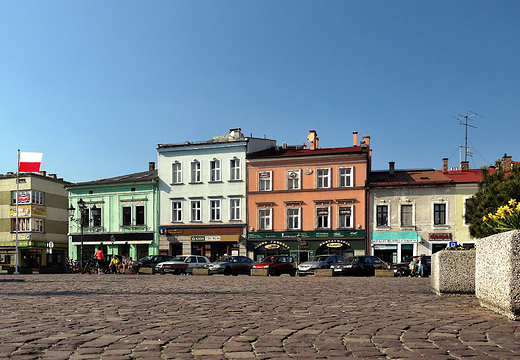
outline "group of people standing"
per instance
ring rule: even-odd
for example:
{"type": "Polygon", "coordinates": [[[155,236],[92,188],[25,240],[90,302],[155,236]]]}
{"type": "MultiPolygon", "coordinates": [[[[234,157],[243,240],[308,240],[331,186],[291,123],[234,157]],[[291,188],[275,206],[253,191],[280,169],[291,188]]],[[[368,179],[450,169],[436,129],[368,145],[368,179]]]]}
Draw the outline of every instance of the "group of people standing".
{"type": "Polygon", "coordinates": [[[423,262],[422,256],[417,258],[413,258],[409,265],[411,271],[410,276],[413,277],[420,276],[418,277],[423,277],[424,275],[425,265],[423,262]]]}
{"type": "MultiPolygon", "coordinates": [[[[112,259],[110,260],[109,267],[109,271],[112,273],[120,273],[125,274],[127,269],[132,270],[134,269],[135,265],[131,257],[128,258],[123,254],[121,262],[116,255],[112,255],[112,259]]],[[[94,255],[97,261],[98,265],[98,274],[104,274],[105,257],[104,256],[102,247],[100,246],[94,255]]]]}

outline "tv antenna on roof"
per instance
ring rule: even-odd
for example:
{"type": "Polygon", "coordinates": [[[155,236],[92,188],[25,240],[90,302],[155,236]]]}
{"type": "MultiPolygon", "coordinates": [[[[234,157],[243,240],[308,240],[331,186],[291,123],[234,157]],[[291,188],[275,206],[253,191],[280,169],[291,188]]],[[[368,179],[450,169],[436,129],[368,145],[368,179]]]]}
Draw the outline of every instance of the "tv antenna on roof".
{"type": "Polygon", "coordinates": [[[467,145],[468,137],[468,127],[476,128],[478,127],[469,124],[468,121],[472,119],[471,118],[475,116],[478,116],[483,117],[475,112],[469,111],[471,114],[466,113],[465,115],[457,114],[460,116],[458,117],[452,116],[455,118],[459,121],[460,125],[464,126],[466,127],[465,132],[465,143],[464,147],[465,151],[465,160],[463,161],[467,162],[467,159],[469,151],[468,144],[467,145]]]}

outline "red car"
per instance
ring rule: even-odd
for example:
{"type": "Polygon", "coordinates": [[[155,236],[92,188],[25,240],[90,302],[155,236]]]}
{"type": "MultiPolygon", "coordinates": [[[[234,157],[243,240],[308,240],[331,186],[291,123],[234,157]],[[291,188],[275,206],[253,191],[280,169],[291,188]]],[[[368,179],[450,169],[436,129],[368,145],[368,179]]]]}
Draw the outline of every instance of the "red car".
{"type": "Polygon", "coordinates": [[[294,260],[291,256],[283,255],[273,255],[265,257],[260,263],[254,265],[254,268],[259,269],[268,269],[269,274],[272,276],[277,276],[281,274],[288,274],[291,276],[296,276],[296,264],[294,260]]]}

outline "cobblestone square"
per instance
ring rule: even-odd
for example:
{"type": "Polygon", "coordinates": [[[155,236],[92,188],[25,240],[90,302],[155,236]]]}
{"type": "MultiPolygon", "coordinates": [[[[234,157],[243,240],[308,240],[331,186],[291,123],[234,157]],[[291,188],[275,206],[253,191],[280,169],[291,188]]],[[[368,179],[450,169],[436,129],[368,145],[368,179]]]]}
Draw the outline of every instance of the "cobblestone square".
{"type": "Polygon", "coordinates": [[[481,307],[474,296],[453,296],[439,297],[431,292],[429,278],[372,278],[289,277],[130,275],[33,274],[29,275],[0,275],[1,300],[0,333],[0,359],[277,359],[508,359],[520,358],[520,325],[481,307]]]}

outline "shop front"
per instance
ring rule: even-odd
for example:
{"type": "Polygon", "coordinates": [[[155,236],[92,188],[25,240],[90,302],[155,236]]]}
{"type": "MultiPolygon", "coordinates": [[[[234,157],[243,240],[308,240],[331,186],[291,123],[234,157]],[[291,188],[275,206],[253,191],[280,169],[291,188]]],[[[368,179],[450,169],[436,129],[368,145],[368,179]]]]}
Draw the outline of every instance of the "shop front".
{"type": "Polygon", "coordinates": [[[255,261],[259,261],[269,255],[290,255],[299,263],[304,262],[317,255],[330,254],[335,254],[343,256],[365,255],[365,230],[358,230],[356,231],[312,231],[290,232],[248,232],[248,253],[255,261]]]}
{"type": "Polygon", "coordinates": [[[450,247],[450,245],[457,246],[457,243],[453,241],[452,233],[430,233],[429,236],[429,241],[431,248],[431,254],[433,254],[444,249],[448,247],[450,247]]]}
{"type": "Polygon", "coordinates": [[[119,233],[115,234],[105,233],[93,234],[89,233],[83,235],[83,239],[80,235],[72,235],[72,259],[79,259],[81,252],[81,248],[83,248],[83,258],[87,259],[93,256],[100,245],[102,248],[105,256],[118,255],[124,255],[137,260],[147,256],[157,254],[155,241],[153,232],[144,232],[142,233],[119,233]]]}
{"type": "Polygon", "coordinates": [[[213,262],[225,255],[244,255],[243,246],[241,251],[240,249],[244,239],[243,234],[244,225],[238,226],[223,226],[219,227],[199,226],[188,226],[184,227],[168,226],[160,226],[159,230],[161,247],[160,248],[161,253],[173,255],[199,255],[208,257],[213,262]]]}
{"type": "Polygon", "coordinates": [[[417,255],[419,251],[418,246],[420,238],[418,236],[416,231],[398,231],[392,232],[388,231],[372,232],[371,237],[371,242],[372,254],[377,257],[390,264],[394,264],[399,262],[410,256],[417,255]]]}

